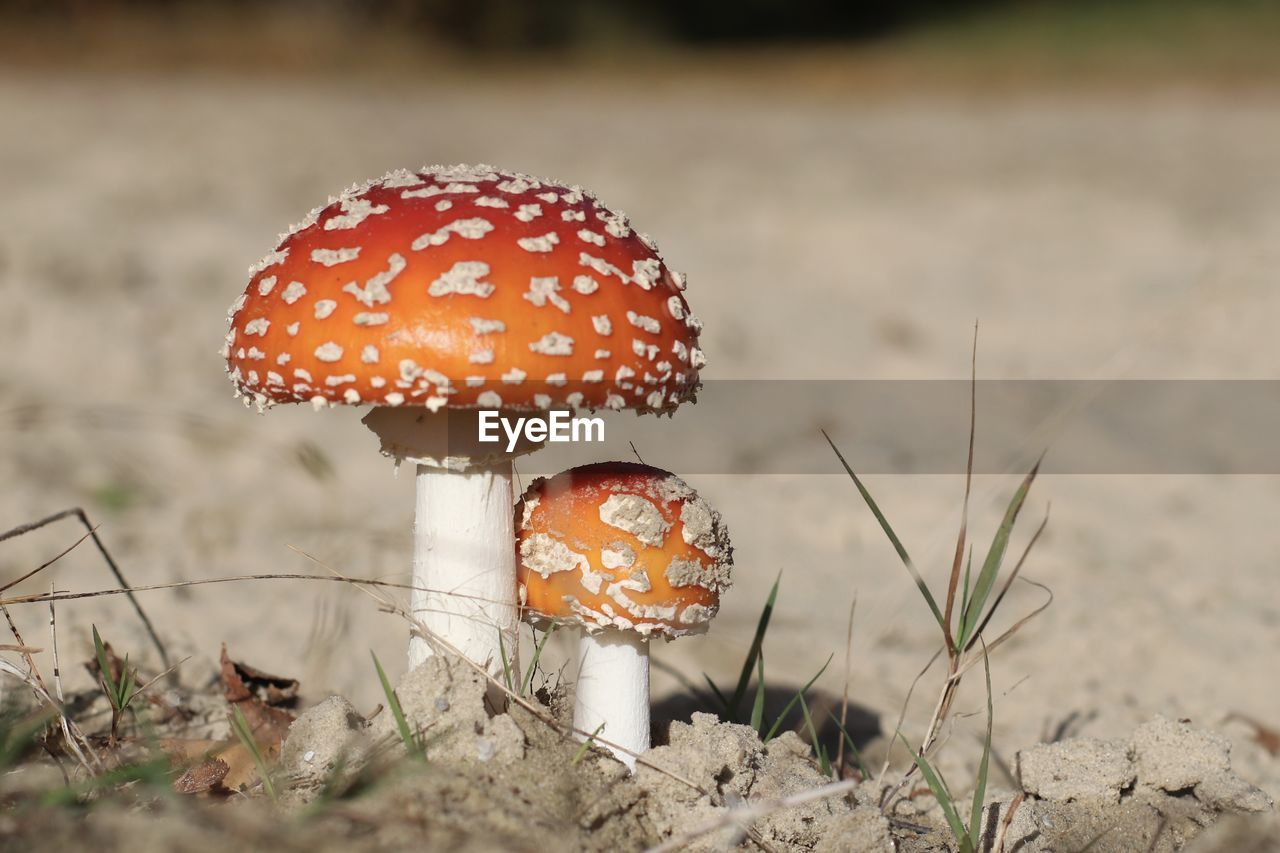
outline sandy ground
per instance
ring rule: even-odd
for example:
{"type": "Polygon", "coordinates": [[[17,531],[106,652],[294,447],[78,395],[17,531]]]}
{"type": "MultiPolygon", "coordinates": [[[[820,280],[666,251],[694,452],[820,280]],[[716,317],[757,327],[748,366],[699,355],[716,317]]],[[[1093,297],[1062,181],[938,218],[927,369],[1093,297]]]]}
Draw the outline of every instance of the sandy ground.
{"type": "MultiPolygon", "coordinates": [[[[0,76],[0,340],[7,369],[0,376],[0,527],[79,503],[88,508],[134,584],[257,572],[317,570],[292,545],[351,575],[406,577],[413,482],[395,478],[355,413],[276,410],[261,418],[233,401],[217,355],[227,307],[276,233],[348,183],[403,165],[481,160],[579,182],[626,210],[690,279],[689,300],[706,323],[707,378],[963,378],[973,319],[982,320],[981,373],[1010,378],[1280,378],[1280,103],[1261,96],[1197,93],[835,97],[780,86],[754,93],[717,81],[417,79],[388,82],[14,75],[0,76]]],[[[996,747],[1010,754],[1068,722],[1073,733],[1116,738],[1156,711],[1231,734],[1241,774],[1280,795],[1280,769],[1226,715],[1235,711],[1278,725],[1275,656],[1280,640],[1278,478],[1061,476],[1039,481],[1027,513],[1038,517],[1052,501],[1052,523],[1027,573],[1054,588],[1055,604],[995,660],[996,747]]],[[[857,592],[853,699],[890,727],[911,680],[937,642],[926,610],[846,478],[709,476],[690,479],[727,517],[737,550],[737,581],[711,634],[656,649],[658,661],[691,676],[733,677],[774,574],[784,569],[783,594],[766,651],[771,678],[795,686],[838,653],[820,688],[839,693],[848,603],[857,592]]],[[[336,585],[269,582],[150,594],[144,601],[192,680],[210,676],[221,640],[254,665],[298,676],[315,700],[334,689],[371,706],[378,692],[367,649],[398,667],[407,632],[358,593],[336,585]]],[[[919,562],[940,583],[950,556],[962,485],[957,477],[872,477],[868,480],[919,562]]],[[[145,639],[121,599],[63,605],[62,647],[85,650],[91,620],[121,647],[141,653],[145,639]]],[[[12,576],[57,553],[78,534],[62,527],[0,545],[0,576],[12,576]]],[[[95,555],[84,547],[24,589],[89,589],[111,585],[95,555]]],[[[974,528],[988,535],[1015,480],[988,476],[978,480],[974,528]]],[[[15,614],[37,646],[47,614],[28,609],[15,614]]],[[[952,739],[957,763],[973,754],[967,733],[952,739]]],[[[919,702],[907,725],[917,732],[929,709],[919,702]]],[[[1031,589],[1017,593],[1015,610],[1040,601],[1031,589]]]]}

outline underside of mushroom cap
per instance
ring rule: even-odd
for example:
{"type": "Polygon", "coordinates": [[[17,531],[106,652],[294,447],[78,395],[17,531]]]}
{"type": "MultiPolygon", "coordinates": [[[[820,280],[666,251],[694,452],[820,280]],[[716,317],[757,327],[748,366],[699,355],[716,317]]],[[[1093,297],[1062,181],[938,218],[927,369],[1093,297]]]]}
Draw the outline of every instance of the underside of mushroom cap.
{"type": "Polygon", "coordinates": [[[398,171],[346,191],[281,237],[276,249],[250,269],[250,283],[231,309],[224,353],[236,391],[260,406],[309,401],[318,406],[334,404],[545,410],[559,406],[669,411],[694,396],[704,358],[698,346],[699,325],[683,296],[683,277],[667,268],[654,243],[582,189],[485,166],[451,166],[398,171]]]}
{"type": "Polygon", "coordinates": [[[576,624],[591,632],[611,628],[670,638],[705,631],[718,609],[720,594],[729,587],[733,553],[721,515],[677,476],[661,469],[631,463],[609,462],[575,468],[548,479],[535,480],[516,507],[519,591],[527,622],[576,624]]]}

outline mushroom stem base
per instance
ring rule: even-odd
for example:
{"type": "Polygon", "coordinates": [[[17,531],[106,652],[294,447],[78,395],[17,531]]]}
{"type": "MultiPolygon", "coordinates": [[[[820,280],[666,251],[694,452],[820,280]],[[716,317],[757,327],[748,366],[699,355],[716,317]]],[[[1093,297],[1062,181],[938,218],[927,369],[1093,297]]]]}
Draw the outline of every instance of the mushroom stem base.
{"type": "MultiPolygon", "coordinates": [[[[501,679],[506,651],[507,665],[518,673],[518,614],[514,599],[516,583],[512,489],[512,468],[509,461],[459,472],[419,464],[416,475],[416,504],[411,611],[433,636],[442,638],[470,660],[487,667],[490,673],[501,679]]],[[[409,666],[413,668],[437,651],[430,642],[416,635],[410,641],[409,666]]]]}
{"type": "MultiPolygon", "coordinates": [[[[578,659],[578,679],[575,691],[574,727],[581,732],[598,733],[598,737],[611,743],[603,745],[634,772],[636,758],[615,748],[611,744],[638,754],[646,751],[650,744],[649,669],[649,643],[635,632],[606,629],[593,634],[584,632],[579,644],[578,659]]],[[[578,733],[578,740],[587,740],[587,735],[578,733]]]]}

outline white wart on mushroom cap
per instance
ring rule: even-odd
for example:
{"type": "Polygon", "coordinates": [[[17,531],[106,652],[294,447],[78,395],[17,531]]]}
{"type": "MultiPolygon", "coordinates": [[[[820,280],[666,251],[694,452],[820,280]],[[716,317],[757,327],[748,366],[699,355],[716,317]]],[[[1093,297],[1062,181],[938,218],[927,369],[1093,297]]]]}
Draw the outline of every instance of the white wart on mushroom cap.
{"type": "Polygon", "coordinates": [[[720,595],[729,587],[733,553],[721,515],[674,474],[633,463],[609,462],[575,468],[551,478],[534,481],[516,508],[516,529],[520,602],[529,621],[575,624],[590,632],[611,628],[634,631],[642,636],[671,638],[704,631],[718,610],[720,595]]]}
{"type": "Polygon", "coordinates": [[[651,240],[583,189],[480,165],[402,170],[348,190],[282,236],[276,248],[251,268],[249,285],[231,308],[224,352],[236,391],[260,406],[291,402],[387,406],[472,407],[543,410],[556,406],[668,411],[694,396],[704,358],[698,344],[700,325],[684,300],[684,277],[668,269],[651,240]]]}

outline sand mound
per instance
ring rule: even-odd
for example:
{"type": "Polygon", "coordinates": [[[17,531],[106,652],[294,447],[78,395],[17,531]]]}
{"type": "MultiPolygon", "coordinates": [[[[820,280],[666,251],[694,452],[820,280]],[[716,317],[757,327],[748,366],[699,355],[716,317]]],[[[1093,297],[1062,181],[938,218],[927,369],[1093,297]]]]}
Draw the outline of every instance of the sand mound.
{"type": "MultiPolygon", "coordinates": [[[[380,786],[359,804],[387,845],[414,840],[404,815],[429,816],[430,831],[453,837],[486,838],[504,849],[632,850],[677,840],[684,850],[718,850],[745,838],[746,821],[726,818],[750,805],[758,808],[751,837],[779,850],[950,850],[937,806],[924,797],[907,802],[903,813],[880,814],[875,786],[868,782],[851,794],[819,798],[781,809],[769,805],[831,782],[818,771],[807,744],[789,732],[764,745],[752,729],[695,713],[689,723],[673,722],[633,776],[605,754],[585,752],[541,718],[519,707],[493,716],[486,704],[486,684],[472,669],[438,656],[407,675],[397,691],[410,724],[425,734],[426,763],[413,771],[398,763],[396,784],[380,786]]],[[[1005,829],[1005,848],[1030,852],[1085,848],[1102,851],[1178,850],[1224,815],[1271,811],[1271,798],[1231,772],[1229,743],[1218,735],[1157,716],[1123,741],[1080,739],[1035,746],[1018,754],[1018,770],[1025,794],[1005,829]]],[[[390,713],[383,711],[367,722],[336,696],[305,712],[293,725],[281,755],[294,804],[311,803],[335,786],[335,775],[352,776],[405,751],[390,713]]],[[[988,843],[995,840],[1016,792],[994,792],[983,819],[988,843]]],[[[553,719],[565,703],[552,696],[545,714],[553,719]]]]}
{"type": "MultiPolygon", "coordinates": [[[[1127,742],[1080,739],[1037,745],[1018,754],[1018,772],[1028,797],[1014,814],[1008,837],[1022,842],[1022,851],[1080,850],[1109,851],[1163,851],[1180,849],[1223,815],[1272,811],[1271,797],[1231,772],[1229,741],[1217,734],[1193,728],[1189,723],[1157,717],[1137,728],[1127,742]]],[[[995,807],[1002,813],[1008,802],[995,807]]]]}
{"type": "MultiPolygon", "coordinates": [[[[606,752],[585,749],[564,731],[572,710],[565,691],[549,692],[496,714],[489,685],[471,666],[438,655],[405,676],[395,693],[424,758],[412,761],[392,711],[382,708],[367,717],[338,695],[316,704],[292,721],[272,775],[280,796],[274,803],[253,783],[210,793],[174,796],[169,776],[130,791],[127,785],[76,811],[47,804],[62,777],[50,763],[35,762],[0,776],[0,799],[26,796],[23,810],[0,814],[4,849],[59,850],[78,846],[88,836],[99,850],[207,850],[242,845],[281,851],[439,849],[471,851],[639,851],[662,845],[673,850],[761,849],[775,851],[886,851],[936,853],[955,849],[938,804],[916,780],[885,815],[879,807],[883,793],[872,780],[832,793],[807,744],[791,731],[763,744],[753,729],[701,714],[657,728],[657,745],[642,756],[634,776],[606,752]]],[[[1016,755],[1020,791],[989,790],[982,822],[983,851],[1246,851],[1274,849],[1279,833],[1270,797],[1232,772],[1230,747],[1224,737],[1158,716],[1120,740],[1074,739],[1034,746],[1016,755]]]]}

